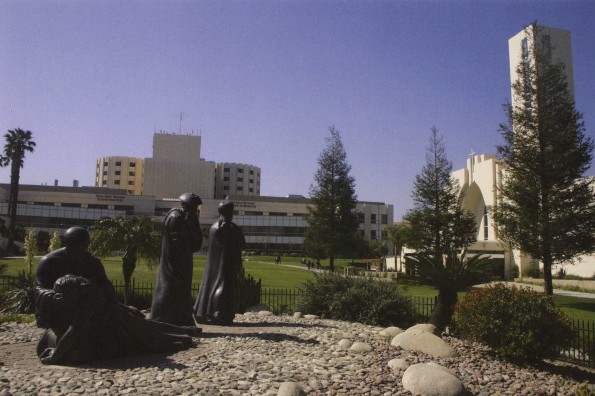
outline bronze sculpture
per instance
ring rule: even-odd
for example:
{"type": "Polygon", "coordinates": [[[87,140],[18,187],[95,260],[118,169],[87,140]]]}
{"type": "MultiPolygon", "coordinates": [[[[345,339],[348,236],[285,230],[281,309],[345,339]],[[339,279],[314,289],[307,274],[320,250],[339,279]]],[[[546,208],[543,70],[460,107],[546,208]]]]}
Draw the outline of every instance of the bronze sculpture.
{"type": "Polygon", "coordinates": [[[47,328],[37,346],[37,353],[43,364],[73,364],[131,354],[165,352],[188,348],[192,343],[188,330],[177,326],[146,320],[141,312],[134,308],[119,304],[112,283],[107,279],[104,268],[100,260],[87,251],[90,239],[89,234],[83,227],[71,227],[64,234],[65,247],[52,252],[41,259],[36,275],[36,317],[38,327],[47,328]]]}
{"type": "Polygon", "coordinates": [[[221,218],[211,226],[209,233],[209,245],[207,261],[199,292],[194,307],[195,320],[199,323],[207,323],[219,325],[232,325],[235,313],[235,294],[237,282],[242,270],[242,251],[244,244],[244,237],[240,228],[232,222],[234,205],[232,201],[222,201],[219,206],[218,211],[221,218]]]}
{"type": "Polygon", "coordinates": [[[192,313],[192,300],[191,289],[193,265],[193,253],[201,249],[202,241],[202,235],[199,222],[198,206],[202,204],[200,197],[191,193],[184,193],[180,198],[182,209],[176,208],[169,211],[164,220],[164,231],[161,248],[161,255],[156,284],[151,307],[151,319],[180,326],[196,327],[192,313]]]}

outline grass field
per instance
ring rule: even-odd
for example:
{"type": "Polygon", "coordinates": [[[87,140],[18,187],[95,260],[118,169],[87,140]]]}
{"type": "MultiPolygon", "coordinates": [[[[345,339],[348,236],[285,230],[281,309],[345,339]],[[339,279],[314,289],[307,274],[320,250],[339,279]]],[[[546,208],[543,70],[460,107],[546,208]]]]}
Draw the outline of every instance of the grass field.
{"type": "MultiPolygon", "coordinates": [[[[246,273],[252,276],[257,280],[261,278],[262,288],[301,288],[306,281],[314,279],[314,272],[307,270],[307,265],[299,263],[300,257],[282,257],[282,265],[274,265],[274,256],[248,256],[244,262],[244,266],[246,273]]],[[[555,295],[554,298],[558,307],[573,319],[595,321],[595,300],[555,295]]],[[[434,288],[409,279],[398,280],[405,294],[418,297],[431,297],[436,296],[437,292],[434,288]]],[[[114,281],[123,281],[121,257],[109,257],[102,259],[108,278],[114,281]]],[[[136,282],[149,283],[155,283],[157,267],[148,267],[142,259],[138,264],[133,276],[136,282]]],[[[5,274],[15,276],[19,271],[26,270],[27,266],[23,258],[15,258],[13,259],[0,259],[0,263],[6,263],[8,267],[5,274]]],[[[193,284],[199,284],[203,274],[206,262],[206,256],[194,256],[193,284]]],[[[338,259],[335,263],[336,272],[342,273],[344,267],[353,265],[351,260],[338,259]]],[[[328,267],[328,261],[324,260],[320,262],[323,267],[328,267]]],[[[34,261],[33,272],[37,268],[38,258],[34,261]]],[[[466,292],[459,292],[459,298],[463,297],[466,292]]]]}

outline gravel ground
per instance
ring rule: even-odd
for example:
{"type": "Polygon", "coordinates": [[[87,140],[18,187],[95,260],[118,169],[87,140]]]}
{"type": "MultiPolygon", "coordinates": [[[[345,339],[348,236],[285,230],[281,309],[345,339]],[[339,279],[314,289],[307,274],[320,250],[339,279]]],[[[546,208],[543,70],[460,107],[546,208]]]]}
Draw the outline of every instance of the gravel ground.
{"type": "Polygon", "coordinates": [[[236,315],[235,324],[229,327],[203,326],[203,334],[190,349],[168,355],[145,355],[92,363],[73,367],[41,365],[35,353],[35,345],[42,331],[33,324],[0,324],[0,395],[65,395],[88,394],[108,395],[127,394],[152,395],[276,395],[282,382],[298,383],[308,395],[409,395],[402,385],[403,370],[392,370],[387,362],[396,358],[404,359],[410,364],[433,361],[450,369],[461,379],[469,395],[574,395],[581,383],[588,382],[595,393],[595,371],[550,362],[538,367],[521,367],[492,358],[487,348],[448,337],[443,338],[459,352],[457,358],[436,358],[390,346],[390,341],[378,334],[381,328],[339,321],[315,319],[295,319],[291,316],[263,316],[256,314],[236,315]],[[361,353],[343,350],[338,346],[341,338],[366,343],[373,347],[371,352],[361,353]]]}

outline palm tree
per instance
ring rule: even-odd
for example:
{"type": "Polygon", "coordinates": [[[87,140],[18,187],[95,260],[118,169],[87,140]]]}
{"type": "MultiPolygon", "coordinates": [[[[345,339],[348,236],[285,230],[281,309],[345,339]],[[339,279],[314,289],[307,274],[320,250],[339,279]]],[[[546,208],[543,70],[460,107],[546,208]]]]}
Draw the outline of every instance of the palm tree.
{"type": "Polygon", "coordinates": [[[457,292],[464,290],[474,285],[487,282],[492,278],[489,269],[491,264],[488,256],[477,255],[467,259],[462,255],[452,252],[448,255],[436,258],[426,253],[419,252],[413,257],[408,259],[413,261],[420,278],[438,290],[438,299],[436,307],[429,322],[442,331],[450,322],[458,299],[457,292]]]}
{"type": "Polygon", "coordinates": [[[124,294],[125,304],[128,304],[130,296],[130,284],[132,275],[135,269],[138,258],[145,258],[149,266],[156,264],[159,258],[160,246],[160,240],[159,235],[153,232],[153,224],[151,218],[147,216],[138,217],[134,216],[127,217],[119,216],[114,219],[106,217],[98,220],[91,228],[91,243],[89,249],[92,253],[98,256],[103,257],[109,256],[115,251],[120,250],[125,252],[122,258],[122,264],[125,286],[125,290],[124,294]]]}
{"type": "Polygon", "coordinates": [[[9,131],[4,135],[6,142],[4,147],[4,151],[0,157],[0,167],[11,165],[9,201],[8,204],[8,214],[10,221],[8,232],[8,237],[7,252],[11,249],[13,244],[16,221],[16,217],[19,187],[20,171],[24,164],[24,160],[26,152],[33,152],[36,144],[32,139],[32,132],[28,130],[27,131],[17,128],[9,131]]]}

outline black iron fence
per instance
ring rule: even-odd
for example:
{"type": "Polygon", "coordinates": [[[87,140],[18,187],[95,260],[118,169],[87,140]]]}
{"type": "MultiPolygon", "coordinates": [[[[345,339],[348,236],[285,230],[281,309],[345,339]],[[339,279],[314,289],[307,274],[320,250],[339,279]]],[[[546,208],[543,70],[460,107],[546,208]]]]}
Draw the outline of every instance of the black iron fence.
{"type": "MultiPolygon", "coordinates": [[[[583,320],[572,320],[573,331],[575,335],[573,345],[569,348],[560,351],[560,359],[586,366],[595,367],[595,321],[583,320]]],[[[304,293],[304,289],[294,288],[260,288],[260,303],[267,304],[274,313],[290,313],[294,310],[304,293]]],[[[133,279],[130,288],[132,296],[131,304],[143,308],[149,307],[154,288],[153,283],[143,282],[138,282],[133,279]]],[[[420,323],[427,321],[430,317],[436,305],[437,297],[411,297],[411,302],[413,309],[415,322],[420,323]]],[[[14,278],[0,275],[0,291],[10,288],[14,278]]],[[[116,281],[112,283],[118,294],[123,295],[124,287],[124,281],[116,281]]],[[[194,297],[198,295],[199,284],[192,284],[192,293],[194,297]]]]}

